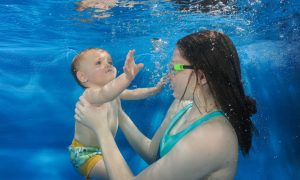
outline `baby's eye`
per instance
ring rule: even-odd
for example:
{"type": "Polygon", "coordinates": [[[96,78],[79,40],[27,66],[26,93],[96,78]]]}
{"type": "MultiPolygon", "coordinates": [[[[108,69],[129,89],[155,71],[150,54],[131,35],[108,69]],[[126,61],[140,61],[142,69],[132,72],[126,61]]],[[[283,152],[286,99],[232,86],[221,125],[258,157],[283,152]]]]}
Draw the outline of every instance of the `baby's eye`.
{"type": "Polygon", "coordinates": [[[97,65],[101,64],[101,61],[97,61],[96,64],[97,65]]]}
{"type": "Polygon", "coordinates": [[[111,65],[112,65],[114,64],[110,61],[110,62],[107,63],[111,65]]]}

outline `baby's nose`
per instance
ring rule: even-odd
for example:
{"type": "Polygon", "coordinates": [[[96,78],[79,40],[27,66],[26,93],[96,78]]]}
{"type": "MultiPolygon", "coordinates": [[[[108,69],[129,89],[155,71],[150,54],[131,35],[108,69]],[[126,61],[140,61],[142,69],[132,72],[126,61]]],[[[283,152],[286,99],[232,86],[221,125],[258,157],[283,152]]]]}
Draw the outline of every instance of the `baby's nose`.
{"type": "Polygon", "coordinates": [[[108,68],[112,67],[112,65],[108,63],[106,63],[105,67],[108,68]]]}

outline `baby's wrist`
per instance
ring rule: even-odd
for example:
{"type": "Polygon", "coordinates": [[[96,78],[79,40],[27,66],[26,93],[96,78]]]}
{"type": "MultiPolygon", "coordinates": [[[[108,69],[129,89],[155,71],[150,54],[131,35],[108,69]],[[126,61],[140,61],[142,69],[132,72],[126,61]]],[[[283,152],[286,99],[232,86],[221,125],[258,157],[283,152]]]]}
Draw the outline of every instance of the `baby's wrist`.
{"type": "Polygon", "coordinates": [[[130,81],[132,81],[134,78],[135,77],[126,73],[124,73],[126,78],[130,81]]]}
{"type": "Polygon", "coordinates": [[[153,87],[154,90],[152,91],[155,93],[159,92],[161,89],[161,87],[157,86],[153,87]]]}

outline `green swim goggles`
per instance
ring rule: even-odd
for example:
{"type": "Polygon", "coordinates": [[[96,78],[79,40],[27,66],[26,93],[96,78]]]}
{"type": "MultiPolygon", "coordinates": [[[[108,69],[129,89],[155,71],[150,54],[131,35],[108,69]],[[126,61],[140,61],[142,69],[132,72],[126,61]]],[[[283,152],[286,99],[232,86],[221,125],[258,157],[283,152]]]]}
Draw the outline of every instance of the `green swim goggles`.
{"type": "Polygon", "coordinates": [[[194,67],[190,65],[179,64],[177,63],[175,64],[169,64],[169,72],[173,74],[173,73],[185,70],[186,69],[194,69],[194,67]]]}

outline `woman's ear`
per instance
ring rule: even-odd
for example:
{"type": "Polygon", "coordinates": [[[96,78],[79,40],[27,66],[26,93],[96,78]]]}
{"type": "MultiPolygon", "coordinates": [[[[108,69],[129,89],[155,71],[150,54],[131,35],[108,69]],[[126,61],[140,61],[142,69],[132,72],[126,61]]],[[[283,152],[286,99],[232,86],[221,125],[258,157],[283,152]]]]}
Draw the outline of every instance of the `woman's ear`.
{"type": "Polygon", "coordinates": [[[198,70],[198,79],[199,77],[198,81],[199,80],[198,82],[202,85],[208,84],[207,83],[207,82],[205,74],[200,70],[198,70]]]}
{"type": "Polygon", "coordinates": [[[88,79],[85,74],[84,72],[78,71],[77,70],[76,75],[77,79],[82,83],[86,83],[88,80],[88,79]]]}

